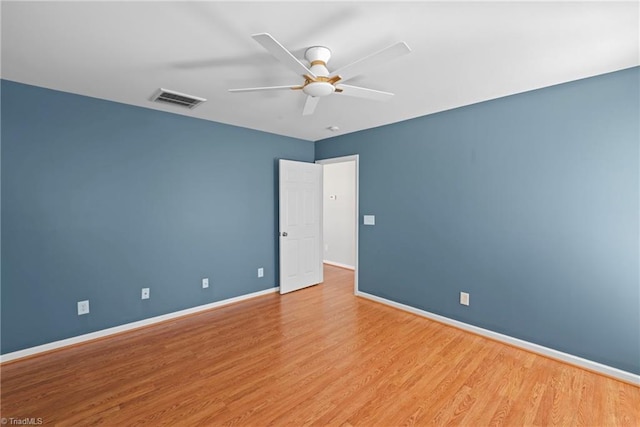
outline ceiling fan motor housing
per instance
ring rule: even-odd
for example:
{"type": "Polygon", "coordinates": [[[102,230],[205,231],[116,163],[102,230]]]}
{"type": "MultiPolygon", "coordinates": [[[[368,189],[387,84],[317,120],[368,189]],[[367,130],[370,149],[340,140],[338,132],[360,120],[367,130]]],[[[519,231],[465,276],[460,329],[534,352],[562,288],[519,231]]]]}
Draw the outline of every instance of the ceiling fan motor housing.
{"type": "MultiPolygon", "coordinates": [[[[331,52],[329,48],[322,46],[314,46],[309,48],[305,52],[305,58],[310,64],[310,71],[320,78],[329,76],[329,71],[326,66],[331,56],[331,52]]],[[[315,81],[305,84],[303,92],[310,96],[317,97],[321,97],[331,95],[335,90],[334,85],[326,81],[315,81]]]]}

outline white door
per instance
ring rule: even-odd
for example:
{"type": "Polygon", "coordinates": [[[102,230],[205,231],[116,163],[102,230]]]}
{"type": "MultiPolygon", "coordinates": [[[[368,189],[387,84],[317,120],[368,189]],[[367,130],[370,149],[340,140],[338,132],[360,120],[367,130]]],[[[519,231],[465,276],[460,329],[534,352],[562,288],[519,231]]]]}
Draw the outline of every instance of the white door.
{"type": "Polygon", "coordinates": [[[322,165],[285,160],[279,160],[279,206],[280,290],[281,294],[293,291],[319,283],[323,282],[322,255],[322,221],[321,217],[322,207],[322,165]]]}

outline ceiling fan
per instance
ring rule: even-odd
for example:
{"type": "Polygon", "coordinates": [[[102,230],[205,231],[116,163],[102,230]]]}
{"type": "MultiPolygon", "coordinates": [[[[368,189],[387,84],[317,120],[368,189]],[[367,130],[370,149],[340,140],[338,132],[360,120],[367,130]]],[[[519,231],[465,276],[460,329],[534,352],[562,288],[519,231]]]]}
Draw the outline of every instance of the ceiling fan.
{"type": "Polygon", "coordinates": [[[331,56],[331,52],[329,48],[322,46],[315,46],[308,48],[305,52],[305,59],[310,63],[309,68],[305,65],[268,33],[259,33],[252,36],[259,44],[291,70],[304,78],[304,82],[298,85],[229,89],[230,92],[243,92],[277,90],[302,90],[307,96],[302,115],[312,115],[320,99],[320,98],[336,93],[347,96],[383,101],[390,98],[395,94],[367,88],[343,84],[343,82],[359,75],[387,61],[394,59],[411,51],[407,44],[403,42],[399,42],[332,72],[327,69],[327,64],[331,56]]]}

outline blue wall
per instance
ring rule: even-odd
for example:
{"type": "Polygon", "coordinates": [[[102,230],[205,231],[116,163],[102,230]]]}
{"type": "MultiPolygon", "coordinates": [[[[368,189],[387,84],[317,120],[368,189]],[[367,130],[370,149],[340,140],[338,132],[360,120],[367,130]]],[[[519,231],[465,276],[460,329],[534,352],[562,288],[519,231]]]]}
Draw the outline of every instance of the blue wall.
{"type": "Polygon", "coordinates": [[[632,372],[640,375],[639,194],[639,67],[512,96],[317,142],[316,159],[360,154],[360,214],[376,214],[376,226],[360,226],[359,290],[375,295],[632,372]],[[458,303],[460,291],[470,292],[470,307],[458,303]]]}
{"type": "Polygon", "coordinates": [[[2,81],[2,213],[1,353],[5,353],[159,315],[265,289],[276,286],[276,158],[313,161],[315,147],[309,142],[10,82],[2,81]],[[76,315],[76,301],[90,299],[90,316],[76,315]],[[143,302],[140,298],[141,287],[151,288],[151,299],[143,302]],[[210,277],[210,289],[201,289],[201,277],[210,277]],[[257,278],[257,267],[265,267],[265,278],[257,278]]]}
{"type": "MultiPolygon", "coordinates": [[[[376,226],[360,226],[359,286],[362,291],[640,374],[639,181],[639,67],[517,95],[318,142],[315,149],[316,159],[360,154],[360,213],[376,215],[376,226]],[[469,308],[457,304],[460,290],[472,294],[469,308]]],[[[2,194],[1,353],[5,353],[268,288],[277,284],[275,165],[277,158],[313,161],[314,147],[310,142],[10,82],[2,80],[2,194]],[[91,315],[76,316],[76,301],[90,299],[91,315]],[[151,300],[140,301],[140,288],[151,287],[151,300]],[[202,290],[200,278],[210,277],[211,288],[202,290]],[[265,267],[265,278],[257,279],[256,268],[265,267]]]]}

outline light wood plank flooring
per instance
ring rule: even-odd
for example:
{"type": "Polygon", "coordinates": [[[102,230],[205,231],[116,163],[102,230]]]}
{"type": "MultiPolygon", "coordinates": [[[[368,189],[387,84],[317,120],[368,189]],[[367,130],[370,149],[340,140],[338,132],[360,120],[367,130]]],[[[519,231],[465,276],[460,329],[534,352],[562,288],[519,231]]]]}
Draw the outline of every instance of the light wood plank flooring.
{"type": "Polygon", "coordinates": [[[523,426],[527,425],[640,426],[640,392],[639,388],[379,304],[353,296],[353,273],[347,270],[325,266],[325,284],[284,295],[269,295],[82,345],[1,366],[1,417],[19,419],[26,417],[42,418],[46,425],[188,425],[227,425],[250,426],[282,425],[389,426],[404,425],[523,426]]]}

